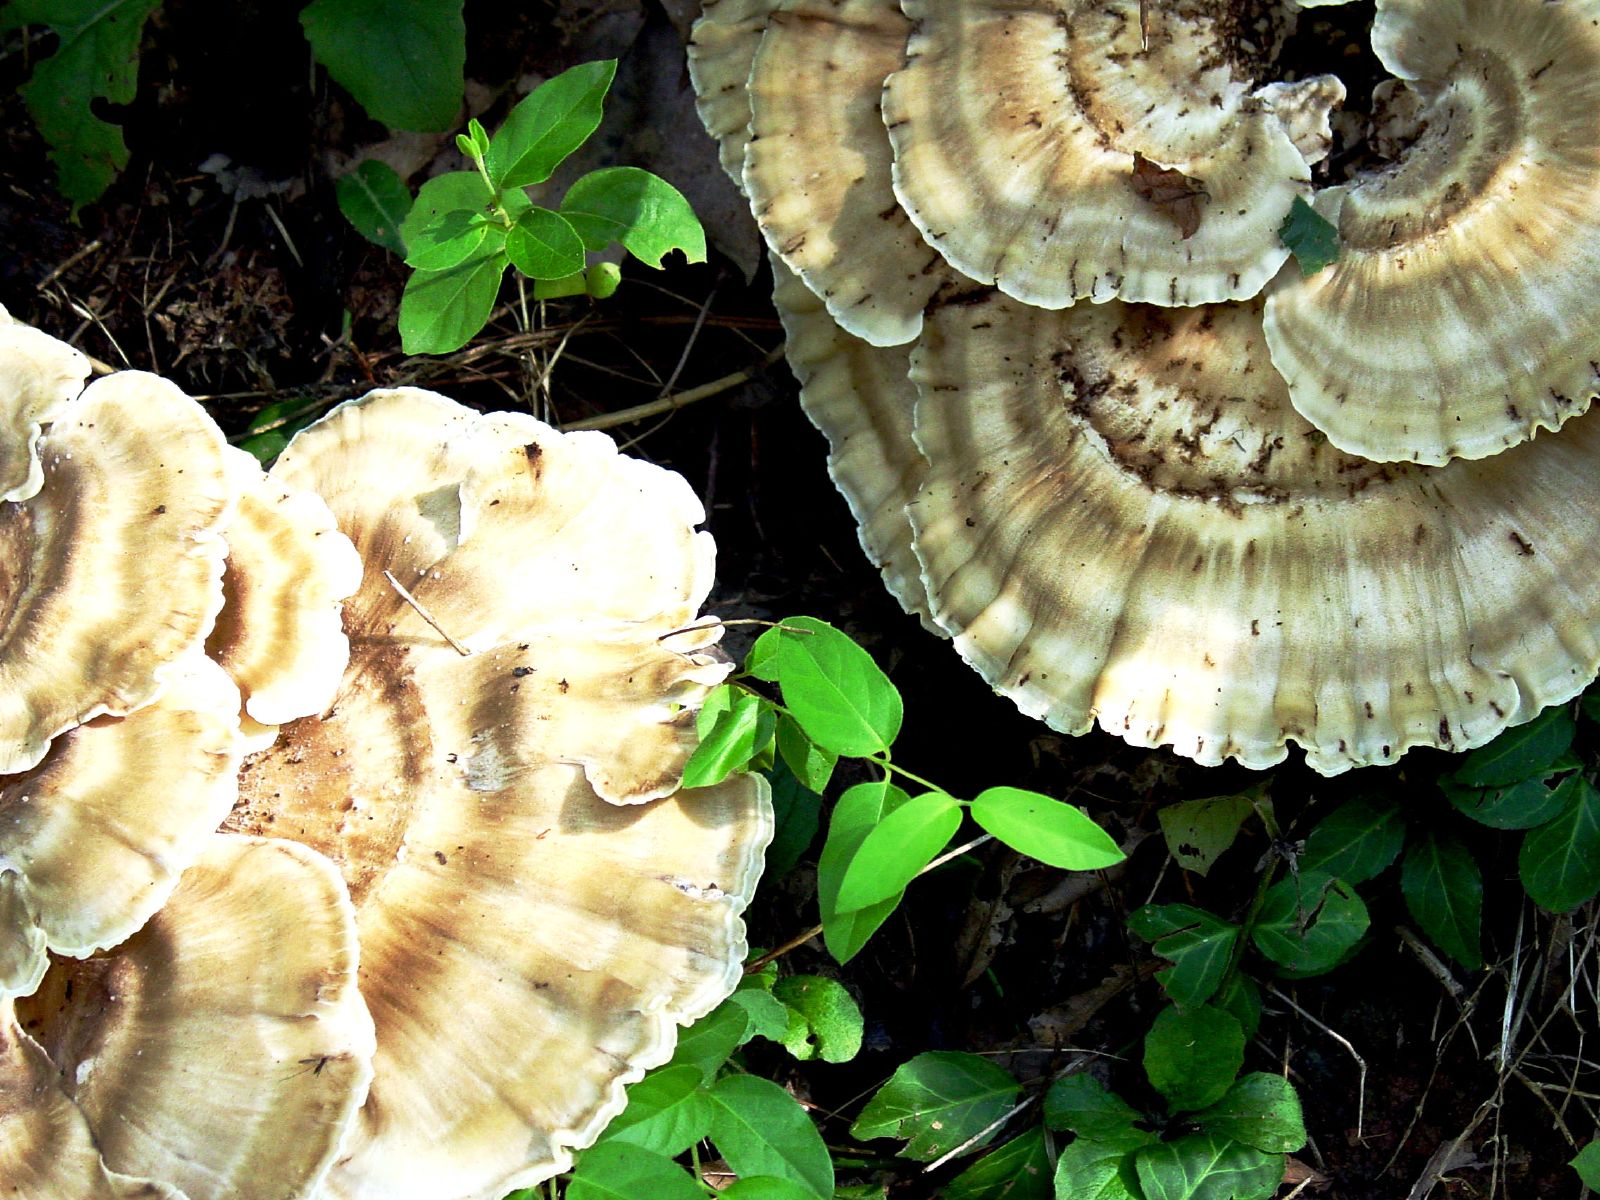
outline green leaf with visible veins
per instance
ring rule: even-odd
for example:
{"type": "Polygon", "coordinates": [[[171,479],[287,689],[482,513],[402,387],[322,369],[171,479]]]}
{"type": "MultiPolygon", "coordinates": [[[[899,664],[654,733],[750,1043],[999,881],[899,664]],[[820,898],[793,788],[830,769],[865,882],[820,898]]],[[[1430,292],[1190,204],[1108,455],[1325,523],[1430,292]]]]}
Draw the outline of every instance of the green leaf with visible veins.
{"type": "MultiPolygon", "coordinates": [[[[736,1174],[777,1176],[801,1183],[823,1200],[832,1196],[835,1172],[829,1152],[811,1119],[793,1096],[773,1082],[751,1075],[727,1075],[717,1081],[708,1092],[714,1111],[710,1138],[736,1174]]],[[[652,1194],[642,1191],[631,1200],[652,1194]]]]}
{"type": "Polygon", "coordinates": [[[1050,1129],[1071,1131],[1079,1137],[1109,1148],[1130,1150],[1156,1140],[1157,1134],[1137,1127],[1143,1116],[1092,1076],[1082,1073],[1057,1079],[1047,1091],[1044,1102],[1044,1122],[1050,1129]]]}
{"type": "Polygon", "coordinates": [[[929,792],[912,799],[887,816],[861,841],[845,870],[835,902],[839,911],[858,911],[898,896],[916,875],[926,867],[946,847],[962,821],[962,809],[956,801],[943,792],[929,792]]]}
{"type": "Polygon", "coordinates": [[[1243,824],[1254,810],[1249,795],[1236,794],[1198,799],[1165,806],[1157,815],[1168,849],[1181,867],[1204,876],[1219,856],[1231,846],[1243,824]]]}
{"type": "Polygon", "coordinates": [[[1519,853],[1519,873],[1527,893],[1539,905],[1554,912],[1568,912],[1600,891],[1600,792],[1581,774],[1571,776],[1556,789],[1567,797],[1563,811],[1548,823],[1528,832],[1519,853]]]}
{"type": "Polygon", "coordinates": [[[576,1168],[565,1190],[566,1200],[635,1200],[646,1195],[653,1200],[703,1200],[703,1194],[693,1176],[665,1155],[623,1141],[609,1141],[582,1151],[576,1168]]]}
{"type": "Polygon", "coordinates": [[[463,98],[466,37],[462,0],[315,0],[300,12],[300,21],[317,61],[378,121],[398,130],[444,131],[454,123],[463,98]]]}
{"type": "Polygon", "coordinates": [[[1245,1038],[1237,1018],[1213,1006],[1203,1006],[1187,1012],[1171,1007],[1161,1010],[1145,1039],[1143,1063],[1151,1084],[1176,1112],[1203,1108],[1220,1100],[1233,1083],[1243,1062],[1245,1038]]]}
{"type": "MultiPolygon", "coordinates": [[[[888,1136],[907,1140],[899,1156],[924,1161],[936,1159],[980,1134],[1011,1108],[1021,1087],[1007,1071],[985,1058],[961,1052],[934,1051],[922,1053],[902,1065],[865,1106],[851,1128],[852,1136],[863,1141],[888,1136]]],[[[997,1128],[972,1144],[971,1150],[983,1146],[995,1135],[997,1128]]]]}
{"type": "Polygon", "coordinates": [[[746,668],[758,677],[776,681],[781,686],[784,704],[813,742],[835,755],[864,756],[887,751],[898,734],[903,718],[903,702],[896,688],[864,649],[840,630],[814,617],[790,617],[758,638],[746,660],[746,668]]]}
{"type": "Polygon", "coordinates": [[[1284,1176],[1283,1155],[1265,1153],[1216,1134],[1200,1133],[1144,1148],[1135,1153],[1135,1166],[1147,1200],[1266,1200],[1273,1196],[1284,1176]]]}
{"type": "Polygon", "coordinates": [[[941,1200],[1050,1200],[1053,1195],[1049,1157],[1042,1128],[1035,1127],[991,1151],[944,1186],[939,1193],[941,1200]]]}
{"type": "Polygon", "coordinates": [[[562,200],[561,212],[580,234],[588,250],[600,250],[614,242],[622,244],[629,253],[652,267],[661,268],[664,254],[680,249],[691,264],[706,261],[705,233],[687,200],[671,184],[647,171],[633,167],[613,167],[594,171],[575,182],[562,200]]]}
{"type": "Polygon", "coordinates": [[[491,314],[508,259],[497,248],[444,271],[415,271],[402,293],[398,324],[404,351],[408,354],[445,354],[460,348],[483,328],[491,314]]]}
{"type": "Polygon", "coordinates": [[[1081,1137],[1062,1151],[1058,1158],[1055,1179],[1055,1200],[1146,1200],[1140,1189],[1131,1152],[1119,1147],[1109,1146],[1081,1137]]]}
{"type": "Polygon", "coordinates": [[[1466,846],[1456,837],[1427,830],[1417,837],[1407,851],[1402,873],[1402,889],[1408,908],[1426,935],[1441,949],[1471,971],[1481,968],[1480,933],[1483,892],[1482,876],[1478,864],[1466,846]]]}
{"type": "Polygon", "coordinates": [[[1203,1130],[1227,1137],[1258,1150],[1273,1153],[1292,1153],[1302,1149],[1307,1140],[1300,1100],[1293,1086],[1282,1076],[1257,1071],[1239,1079],[1221,1100],[1193,1117],[1203,1130]]]}
{"type": "Polygon", "coordinates": [[[563,161],[597,130],[603,115],[603,101],[616,72],[616,59],[581,63],[547,80],[516,105],[490,141],[484,163],[494,186],[500,189],[521,188],[545,181],[563,161]]]}
{"type": "Polygon", "coordinates": [[[1186,905],[1166,905],[1141,908],[1128,917],[1128,927],[1138,936],[1154,943],[1154,952],[1174,965],[1157,973],[1156,978],[1174,1003],[1186,1008],[1203,1004],[1213,996],[1221,985],[1241,932],[1240,928],[1204,910],[1186,905]]]}
{"type": "Polygon", "coordinates": [[[1453,773],[1453,781],[1461,786],[1479,788],[1508,786],[1548,770],[1571,745],[1576,733],[1576,725],[1568,708],[1565,704],[1548,707],[1529,722],[1506,730],[1487,744],[1469,753],[1453,773]]]}
{"type": "Polygon", "coordinates": [[[979,794],[972,803],[972,815],[977,824],[1005,844],[1050,866],[1068,870],[1094,870],[1115,864],[1126,857],[1113,839],[1079,808],[1041,793],[1011,787],[992,787],[979,794]]]}
{"type": "Polygon", "coordinates": [[[57,168],[59,192],[77,208],[98,199],[129,160],[121,129],[93,115],[90,102],[100,97],[115,105],[132,102],[136,89],[139,44],[144,24],[161,0],[12,0],[0,10],[0,32],[29,24],[47,24],[60,38],[55,52],[35,65],[31,79],[19,90],[38,129],[50,147],[50,158],[57,168]]]}
{"type": "Polygon", "coordinates": [[[684,1065],[661,1067],[627,1088],[627,1107],[605,1129],[599,1140],[627,1142],[669,1157],[678,1155],[709,1134],[712,1121],[712,1110],[703,1090],[704,1078],[697,1067],[684,1065]]]}
{"type": "Polygon", "coordinates": [[[583,243],[574,229],[564,218],[549,209],[533,206],[519,216],[507,236],[506,250],[511,262],[523,275],[536,280],[556,280],[583,270],[585,258],[583,243]]]}
{"type": "Polygon", "coordinates": [[[338,178],[335,184],[337,203],[343,215],[363,237],[404,257],[406,249],[399,230],[413,205],[413,199],[399,175],[387,164],[374,159],[363,160],[353,171],[338,178]]]}
{"type": "Polygon", "coordinates": [[[1355,884],[1367,881],[1388,868],[1399,854],[1405,838],[1405,822],[1398,806],[1353,799],[1340,806],[1318,823],[1309,836],[1299,865],[1302,870],[1314,870],[1355,884]]]}
{"type": "Polygon", "coordinates": [[[840,886],[846,869],[864,840],[879,821],[909,800],[908,794],[893,785],[883,781],[856,785],[845,792],[835,805],[818,865],[817,892],[826,948],[841,965],[853,957],[900,903],[898,894],[870,907],[854,911],[841,911],[837,904],[840,886]]]}

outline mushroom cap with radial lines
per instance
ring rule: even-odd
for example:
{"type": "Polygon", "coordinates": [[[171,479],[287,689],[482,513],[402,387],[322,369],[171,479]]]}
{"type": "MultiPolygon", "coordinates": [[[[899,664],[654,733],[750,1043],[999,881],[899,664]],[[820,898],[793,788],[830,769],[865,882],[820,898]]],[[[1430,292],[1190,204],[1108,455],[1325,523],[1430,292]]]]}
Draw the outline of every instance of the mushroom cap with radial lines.
{"type": "Polygon", "coordinates": [[[225,471],[223,434],[200,406],[162,378],[130,370],[92,382],[49,426],[38,446],[46,477],[39,493],[25,501],[0,505],[0,775],[24,771],[42,759],[51,737],[101,713],[125,714],[152,700],[176,659],[203,643],[222,604],[223,528],[236,502],[225,471]]]}
{"type": "Polygon", "coordinates": [[[1583,413],[1600,389],[1600,50],[1600,3],[1595,0],[1381,0],[1373,30],[1373,49],[1406,88],[1392,97],[1384,136],[1393,141],[1396,123],[1411,113],[1410,142],[1393,166],[1320,194],[1316,207],[1340,229],[1341,259],[1308,279],[1287,271],[1267,305],[1267,332],[1276,369],[1287,379],[1293,404],[1337,446],[1369,458],[1439,464],[1453,457],[1486,458],[1583,413]]]}
{"type": "Polygon", "coordinates": [[[172,1185],[188,1200],[310,1200],[334,1156],[371,1079],[373,1027],[357,988],[357,946],[351,904],[336,871],[323,857],[290,841],[214,836],[167,903],[140,932],[111,952],[81,962],[57,961],[35,995],[15,1002],[20,1025],[46,1050],[65,1091],[86,1119],[106,1165],[115,1171],[172,1185]]]}
{"type": "Polygon", "coordinates": [[[670,1057],[677,1026],[705,1013],[735,987],[745,947],[742,920],[773,825],[764,782],[747,775],[696,792],[675,790],[694,740],[694,708],[731,667],[712,653],[720,626],[690,630],[711,581],[713,546],[696,526],[703,510],[681,477],[622,455],[603,434],[562,435],[523,414],[478,414],[430,393],[401,389],[347,403],[294,439],[270,477],[321,494],[366,563],[362,589],[344,606],[351,660],[329,710],[284,725],[273,748],[247,759],[231,828],[297,837],[339,864],[358,910],[364,995],[376,1021],[378,1045],[371,1096],[323,1190],[329,1200],[498,1198],[560,1172],[624,1105],[623,1085],[670,1057]],[[418,610],[472,653],[461,656],[418,610]],[[419,608],[405,602],[383,572],[405,585],[419,608]]]}
{"type": "Polygon", "coordinates": [[[1267,363],[1257,304],[1178,310],[1107,304],[1046,313],[986,291],[937,302],[913,358],[917,440],[930,467],[910,512],[933,615],[980,674],[1029,714],[1073,734],[1097,723],[1136,745],[1164,745],[1208,765],[1231,757],[1258,769],[1283,759],[1288,741],[1304,745],[1309,765],[1326,774],[1395,759],[1412,745],[1467,749],[1581,690],[1600,670],[1600,564],[1588,542],[1600,518],[1600,423],[1591,417],[1492,459],[1433,468],[1367,462],[1337,452],[1289,406],[1285,389],[1267,363]]]}
{"type": "Polygon", "coordinates": [[[0,502],[24,500],[36,494],[43,481],[43,471],[36,448],[42,425],[54,419],[80,391],[91,369],[84,353],[38,330],[14,322],[0,306],[0,502]]]}
{"type": "Polygon", "coordinates": [[[781,0],[706,0],[694,25],[687,53],[689,75],[696,93],[696,106],[703,124],[717,143],[719,161],[737,188],[743,191],[743,171],[751,112],[747,85],[752,63],[771,13],[777,8],[781,0]]]}
{"type": "Polygon", "coordinates": [[[880,98],[885,77],[901,65],[910,26],[895,0],[787,0],[770,18],[749,76],[750,140],[745,152],[744,184],[757,220],[773,252],[826,302],[829,313],[846,331],[877,346],[907,343],[920,332],[923,307],[951,275],[939,254],[926,243],[896,199],[892,184],[892,149],[881,117],[880,98]]]}
{"type": "Polygon", "coordinates": [[[1116,298],[1179,306],[1252,296],[1259,292],[1289,254],[1277,232],[1295,197],[1309,193],[1310,169],[1269,103],[1254,90],[1233,5],[1212,0],[1179,0],[1147,9],[1148,47],[1143,49],[1139,0],[1059,0],[1023,7],[994,0],[905,0],[903,7],[915,23],[904,68],[889,77],[882,108],[894,145],[895,192],[923,234],[959,273],[997,285],[1024,302],[1051,308],[1116,298]],[[1189,181],[1186,205],[1142,195],[1143,170],[1169,168],[1189,181]]]}

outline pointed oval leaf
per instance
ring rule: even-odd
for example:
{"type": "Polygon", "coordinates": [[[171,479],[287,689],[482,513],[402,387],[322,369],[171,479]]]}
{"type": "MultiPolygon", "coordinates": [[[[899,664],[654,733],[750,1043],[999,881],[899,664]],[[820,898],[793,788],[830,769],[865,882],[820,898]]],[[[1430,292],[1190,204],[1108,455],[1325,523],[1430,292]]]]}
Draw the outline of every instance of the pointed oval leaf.
{"type": "Polygon", "coordinates": [[[1283,1179],[1284,1165],[1282,1155],[1268,1154],[1212,1133],[1199,1133],[1138,1150],[1134,1164],[1147,1200],[1266,1200],[1274,1195],[1283,1179]]]}
{"type": "Polygon", "coordinates": [[[867,908],[851,912],[841,911],[837,902],[841,879],[860,845],[882,819],[910,800],[905,791],[883,781],[857,785],[847,790],[835,805],[825,843],[819,859],[817,880],[819,908],[824,929],[824,942],[830,953],[842,964],[850,960],[895,909],[902,898],[898,894],[867,908]]]}
{"type": "Polygon", "coordinates": [[[584,246],[577,233],[565,219],[551,210],[535,206],[520,215],[507,235],[506,251],[513,265],[527,277],[537,280],[551,280],[563,278],[582,271],[584,264],[584,246]]]}
{"type": "Polygon", "coordinates": [[[566,1200],[635,1200],[646,1195],[653,1200],[703,1200],[703,1193],[693,1176],[667,1156],[624,1141],[605,1141],[584,1151],[565,1190],[566,1200]]]}
{"type": "Polygon", "coordinates": [[[460,348],[482,330],[492,312],[507,261],[499,250],[473,257],[447,271],[415,271],[403,290],[398,321],[404,351],[408,354],[445,354],[460,348]]]}
{"type": "Polygon", "coordinates": [[[821,793],[827,788],[839,756],[819,746],[808,738],[797,722],[787,714],[781,714],[777,726],[777,744],[779,753],[798,781],[812,792],[821,793]]]}
{"type": "Polygon", "coordinates": [[[1208,1001],[1221,986],[1238,940],[1241,929],[1204,910],[1184,905],[1146,906],[1128,917],[1129,928],[1138,936],[1154,941],[1155,953],[1172,961],[1173,966],[1157,973],[1156,977],[1172,1001],[1183,1007],[1192,1007],[1208,1001]]]}
{"type": "Polygon", "coordinates": [[[784,704],[811,740],[826,750],[839,755],[866,756],[887,751],[898,734],[903,717],[903,704],[899,693],[868,653],[841,631],[815,617],[791,617],[757,642],[775,633],[777,644],[775,676],[782,690],[784,704]]]}
{"type": "Polygon", "coordinates": [[[704,1082],[709,1083],[731,1055],[750,1035],[750,1017],[741,1005],[730,998],[681,1032],[669,1066],[688,1065],[699,1071],[704,1082]]]}
{"type": "Polygon", "coordinates": [[[1405,835],[1404,817],[1397,806],[1354,799],[1343,804],[1318,823],[1309,836],[1300,862],[1301,870],[1314,870],[1356,884],[1373,878],[1391,865],[1399,854],[1405,835]]]}
{"type": "Polygon", "coordinates": [[[1320,973],[1338,964],[1358,943],[1371,923],[1365,904],[1346,883],[1318,873],[1304,871],[1275,883],[1267,893],[1253,931],[1254,942],[1264,955],[1289,971],[1304,974],[1320,973]]]}
{"type": "Polygon", "coordinates": [[[1202,1006],[1186,1012],[1173,1007],[1163,1008],[1145,1039],[1143,1064],[1150,1082],[1176,1112],[1203,1108],[1221,1099],[1233,1083],[1243,1062],[1244,1034],[1239,1022],[1230,1014],[1212,1006],[1202,1006]]]}
{"type": "Polygon", "coordinates": [[[806,1186],[821,1200],[831,1199],[834,1181],[833,1164],[825,1144],[809,1116],[792,1095],[771,1081],[748,1075],[729,1075],[717,1081],[708,1092],[713,1108],[711,1138],[732,1169],[739,1175],[769,1175],[788,1179],[806,1186]]]}
{"type": "Polygon", "coordinates": [[[616,60],[610,59],[580,64],[544,82],[514,107],[504,123],[489,141],[485,162],[490,177],[497,189],[521,188],[547,180],[557,166],[593,134],[603,117],[603,101],[615,74],[616,60]]]}
{"type": "Polygon", "coordinates": [[[412,246],[424,238],[431,227],[438,225],[447,214],[464,210],[471,213],[487,213],[495,199],[479,174],[474,172],[449,172],[426,181],[419,190],[418,195],[403,219],[399,230],[401,238],[407,246],[412,246]]]}
{"type": "Polygon", "coordinates": [[[354,170],[338,178],[335,183],[336,200],[342,214],[364,238],[403,257],[407,250],[399,231],[413,204],[413,199],[404,183],[392,167],[378,160],[368,159],[362,161],[354,170]]]}
{"type": "Polygon", "coordinates": [[[1459,838],[1424,830],[1408,849],[1402,872],[1402,890],[1410,912],[1432,942],[1469,970],[1481,968],[1480,934],[1483,891],[1482,875],[1475,859],[1459,838]]]}
{"type": "Polygon", "coordinates": [[[680,249],[690,263],[706,261],[705,233],[689,202],[671,184],[649,172],[635,167],[611,167],[592,172],[574,183],[562,201],[561,212],[573,223],[588,250],[601,250],[613,243],[621,243],[630,253],[651,267],[660,268],[664,254],[680,249]]]}
{"type": "Polygon", "coordinates": [[[409,242],[405,263],[418,270],[435,271],[448,270],[469,258],[500,249],[506,244],[503,229],[493,225],[483,213],[464,209],[444,213],[437,221],[415,231],[414,241],[409,242]]]}
{"type": "Polygon", "coordinates": [[[1485,745],[1469,753],[1453,773],[1454,782],[1466,787],[1504,787],[1539,774],[1549,768],[1572,743],[1576,729],[1569,707],[1563,704],[1547,708],[1531,721],[1507,730],[1485,745]]]}
{"type": "Polygon", "coordinates": [[[1519,874],[1530,897],[1541,906],[1554,912],[1568,912],[1600,891],[1600,792],[1581,775],[1572,775],[1556,789],[1567,799],[1564,808],[1553,820],[1527,833],[1519,854],[1519,874]]]}
{"type": "Polygon", "coordinates": [[[338,83],[348,90],[372,117],[391,128],[418,131],[443,131],[454,123],[463,97],[466,36],[462,0],[315,0],[300,12],[300,21],[314,54],[338,83]]]}
{"type": "MultiPolygon", "coordinates": [[[[1012,1107],[1021,1087],[1011,1074],[986,1058],[961,1052],[934,1051],[920,1054],[902,1065],[867,1103],[851,1128],[852,1136],[863,1141],[887,1136],[908,1141],[899,1156],[925,1161],[936,1159],[984,1131],[1012,1107]]],[[[970,1147],[976,1150],[993,1138],[996,1129],[970,1147]]]]}
{"type": "Polygon", "coordinates": [[[1272,1153],[1294,1153],[1307,1143],[1301,1102],[1293,1086],[1282,1076],[1258,1071],[1239,1079],[1216,1104],[1195,1115],[1194,1119],[1205,1131],[1221,1135],[1261,1151],[1272,1153]]]}
{"type": "Polygon", "coordinates": [[[600,1141],[623,1141],[673,1158],[710,1134],[712,1114],[710,1104],[703,1091],[704,1077],[696,1066],[686,1064],[656,1069],[627,1089],[627,1107],[605,1129],[600,1141]]]}
{"type": "Polygon", "coordinates": [[[941,1200],[1051,1200],[1054,1194],[1050,1162],[1043,1129],[1035,1127],[991,1151],[948,1183],[940,1192],[941,1200]]]}
{"type": "Polygon", "coordinates": [[[1552,771],[1499,788],[1465,788],[1446,777],[1439,780],[1441,791],[1457,810],[1482,825],[1501,830],[1516,830],[1532,828],[1551,820],[1566,807],[1567,798],[1560,790],[1561,777],[1552,771]]]}
{"type": "Polygon", "coordinates": [[[685,765],[682,786],[688,788],[707,787],[721,782],[731,774],[746,767],[763,746],[763,713],[767,718],[767,735],[770,739],[771,705],[762,698],[743,689],[724,685],[710,692],[697,715],[697,726],[700,742],[685,765]]]}
{"type": "Polygon", "coordinates": [[[840,911],[859,910],[898,895],[947,845],[961,823],[961,805],[943,792],[931,792],[914,798],[887,816],[864,838],[845,870],[836,903],[840,911]]]}
{"type": "Polygon", "coordinates": [[[1009,846],[1050,866],[1068,870],[1091,870],[1113,865],[1126,857],[1113,839],[1079,808],[1039,793],[1012,787],[996,787],[985,790],[972,803],[972,817],[984,829],[1009,846]]]}

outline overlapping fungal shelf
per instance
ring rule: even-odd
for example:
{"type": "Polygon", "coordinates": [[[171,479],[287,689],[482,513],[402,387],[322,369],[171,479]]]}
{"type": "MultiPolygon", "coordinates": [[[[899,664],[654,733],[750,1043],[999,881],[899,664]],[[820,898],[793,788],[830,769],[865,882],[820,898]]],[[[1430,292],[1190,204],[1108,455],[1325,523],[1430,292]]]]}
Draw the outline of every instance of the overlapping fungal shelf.
{"type": "Polygon", "coordinates": [[[982,0],[724,1],[707,5],[693,38],[701,109],[768,240],[804,409],[831,441],[830,467],[892,592],[1025,712],[1073,734],[1097,724],[1137,745],[1166,746],[1203,763],[1274,764],[1296,743],[1323,774],[1396,759],[1413,745],[1468,749],[1583,689],[1600,670],[1600,583],[1586,547],[1600,528],[1600,434],[1586,412],[1600,387],[1600,242],[1588,230],[1600,193],[1600,0],[1378,0],[1370,42],[1383,69],[1358,171],[1329,172],[1330,114],[1346,97],[1338,72],[1279,79],[1275,60],[1305,6],[1221,0],[1049,0],[1026,6],[982,0]],[[1278,231],[1297,200],[1312,204],[1339,232],[1340,260],[1304,276],[1278,231]]]}

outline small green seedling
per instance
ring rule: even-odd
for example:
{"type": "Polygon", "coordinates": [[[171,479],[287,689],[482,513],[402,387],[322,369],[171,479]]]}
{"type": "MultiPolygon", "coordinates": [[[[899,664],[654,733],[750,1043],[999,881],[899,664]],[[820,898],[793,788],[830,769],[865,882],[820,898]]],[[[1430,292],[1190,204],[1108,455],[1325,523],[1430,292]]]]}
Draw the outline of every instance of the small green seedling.
{"type": "Polygon", "coordinates": [[[489,318],[508,266],[534,282],[535,299],[587,294],[602,299],[614,293],[621,276],[614,263],[589,263],[586,256],[617,244],[648,265],[660,269],[665,253],[679,249],[691,263],[706,260],[705,234],[686,199],[665,180],[634,166],[602,168],[577,179],[555,209],[536,204],[526,189],[544,183],[600,126],[603,101],[617,68],[613,59],[579,65],[545,82],[518,104],[492,137],[475,118],[455,142],[474,169],[443,174],[425,182],[413,202],[393,170],[369,160],[338,184],[340,209],[364,236],[403,255],[414,272],[404,291],[398,320],[405,352],[443,354],[461,347],[481,330],[489,318]]]}

